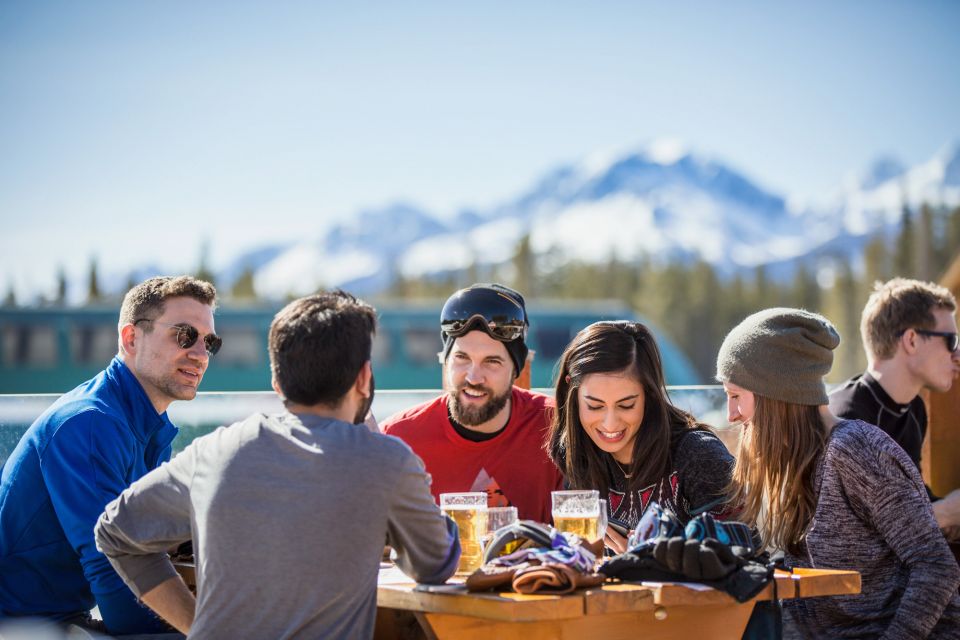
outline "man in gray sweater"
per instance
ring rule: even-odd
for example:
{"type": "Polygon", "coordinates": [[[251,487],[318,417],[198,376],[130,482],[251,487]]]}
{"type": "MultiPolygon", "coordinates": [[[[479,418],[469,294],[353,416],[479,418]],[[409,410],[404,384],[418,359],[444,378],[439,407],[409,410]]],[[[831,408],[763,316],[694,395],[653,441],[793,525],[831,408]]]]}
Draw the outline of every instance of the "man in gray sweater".
{"type": "Polygon", "coordinates": [[[96,543],[138,598],[189,637],[218,638],[370,638],[373,634],[379,561],[386,541],[397,551],[399,568],[419,582],[442,583],[455,572],[460,553],[456,527],[434,504],[422,462],[399,439],[373,433],[361,425],[372,403],[374,387],[370,358],[376,311],[366,304],[340,291],[301,298],[279,312],[271,325],[269,343],[274,388],[288,411],[275,416],[257,415],[196,440],[173,460],[148,474],[108,504],[95,529],[96,543]],[[196,601],[175,571],[164,550],[192,538],[198,571],[196,601]]]}

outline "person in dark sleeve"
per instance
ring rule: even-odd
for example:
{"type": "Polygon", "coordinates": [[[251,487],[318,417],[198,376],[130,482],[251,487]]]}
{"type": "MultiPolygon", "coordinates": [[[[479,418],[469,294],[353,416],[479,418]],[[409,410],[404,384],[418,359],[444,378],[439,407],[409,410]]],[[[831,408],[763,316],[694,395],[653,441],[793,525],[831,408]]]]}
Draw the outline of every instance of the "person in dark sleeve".
{"type": "MultiPolygon", "coordinates": [[[[610,515],[634,528],[653,500],[675,513],[683,525],[704,511],[722,519],[728,515],[724,490],[729,482],[734,459],[721,441],[709,429],[670,402],[665,386],[660,352],[649,329],[638,321],[596,322],[579,332],[561,356],[555,396],[557,409],[552,422],[548,446],[551,457],[564,472],[570,489],[597,489],[607,501],[610,515]]],[[[625,550],[626,539],[608,528],[605,544],[619,554],[625,550]]]]}
{"type": "MultiPolygon", "coordinates": [[[[885,283],[878,283],[863,310],[861,321],[861,335],[868,361],[867,370],[847,381],[830,395],[830,409],[837,417],[861,420],[877,426],[893,438],[904,450],[918,469],[927,426],[926,408],[920,393],[924,389],[940,392],[949,391],[960,369],[955,298],[947,289],[936,284],[901,278],[896,278],[885,283]]],[[[940,528],[950,540],[960,540],[960,489],[940,500],[926,487],[940,528]]]]}
{"type": "Polygon", "coordinates": [[[823,378],[830,370],[840,335],[824,317],[798,309],[774,308],[750,315],[726,336],[717,357],[717,375],[728,396],[728,421],[744,425],[731,487],[735,503],[743,505],[742,520],[758,528],[765,547],[784,550],[786,566],[854,570],[861,574],[861,594],[784,601],[784,609],[807,638],[880,638],[894,640],[960,637],[960,570],[938,528],[918,470],[908,456],[886,433],[862,421],[839,419],[830,412],[823,378]]]}
{"type": "Polygon", "coordinates": [[[171,444],[178,432],[166,414],[168,406],[175,400],[193,400],[212,355],[220,348],[221,340],[214,332],[215,288],[209,283],[185,276],[149,278],[126,293],[119,315],[119,353],[102,373],[62,396],[30,426],[4,465],[0,485],[0,618],[35,617],[97,629],[103,626],[113,635],[170,631],[167,625],[142,606],[95,546],[93,528],[103,508],[133,482],[171,457],[171,444]],[[103,622],[92,620],[88,611],[97,606],[103,622]]]}

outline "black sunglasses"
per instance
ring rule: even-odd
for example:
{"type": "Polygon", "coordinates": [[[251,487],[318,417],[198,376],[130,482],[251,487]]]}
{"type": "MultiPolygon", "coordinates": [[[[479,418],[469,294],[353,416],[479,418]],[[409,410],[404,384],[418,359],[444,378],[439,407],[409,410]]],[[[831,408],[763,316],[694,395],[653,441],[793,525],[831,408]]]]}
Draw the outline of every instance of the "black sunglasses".
{"type": "Polygon", "coordinates": [[[465,289],[452,296],[446,303],[441,312],[441,331],[452,337],[459,337],[476,328],[483,330],[495,339],[506,342],[525,337],[528,323],[524,309],[521,304],[507,295],[493,289],[477,287],[465,289]]]}
{"type": "MultiPolygon", "coordinates": [[[[188,324],[176,324],[160,322],[154,319],[144,318],[134,320],[133,324],[135,325],[141,322],[151,322],[177,329],[176,339],[178,344],[181,349],[189,349],[196,343],[199,337],[199,330],[188,324]]],[[[220,350],[222,344],[222,338],[214,334],[206,334],[203,339],[206,351],[210,357],[214,355],[220,350]]]]}
{"type": "MultiPolygon", "coordinates": [[[[960,346],[960,336],[958,333],[950,332],[945,332],[917,329],[913,329],[917,334],[929,337],[932,336],[938,336],[944,338],[948,350],[952,353],[957,351],[960,346]]],[[[898,337],[903,335],[908,330],[903,330],[898,333],[898,337]]]]}

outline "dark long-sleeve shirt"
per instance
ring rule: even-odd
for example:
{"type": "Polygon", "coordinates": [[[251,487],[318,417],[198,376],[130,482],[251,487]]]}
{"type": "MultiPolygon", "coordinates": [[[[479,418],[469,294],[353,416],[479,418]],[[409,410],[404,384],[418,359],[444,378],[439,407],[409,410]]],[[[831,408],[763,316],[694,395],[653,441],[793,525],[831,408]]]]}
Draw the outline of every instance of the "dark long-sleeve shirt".
{"type": "MultiPolygon", "coordinates": [[[[861,420],[878,427],[893,438],[895,442],[901,446],[919,470],[921,462],[921,451],[927,428],[927,415],[923,399],[918,395],[906,404],[896,403],[887,393],[876,379],[867,371],[850,379],[830,394],[830,411],[840,418],[861,420]]],[[[934,500],[933,493],[928,490],[928,495],[934,500]]]]}

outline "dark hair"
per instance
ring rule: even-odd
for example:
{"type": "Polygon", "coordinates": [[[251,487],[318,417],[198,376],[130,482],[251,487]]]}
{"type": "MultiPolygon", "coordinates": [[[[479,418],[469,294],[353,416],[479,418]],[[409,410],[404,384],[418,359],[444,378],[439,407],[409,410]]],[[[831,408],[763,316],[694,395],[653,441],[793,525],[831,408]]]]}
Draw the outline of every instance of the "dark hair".
{"type": "MultiPolygon", "coordinates": [[[[216,290],[211,283],[188,276],[158,276],[147,280],[133,287],[125,295],[120,309],[119,324],[123,326],[141,318],[155,319],[164,313],[164,302],[171,297],[186,297],[194,299],[215,309],[216,305],[216,290]]],[[[153,327],[148,323],[143,330],[150,331],[153,327]]]]}
{"type": "Polygon", "coordinates": [[[645,398],[644,415],[634,443],[632,459],[629,470],[628,489],[636,490],[654,483],[666,475],[672,465],[671,444],[690,429],[703,429],[690,414],[675,407],[670,401],[665,386],[660,353],[652,334],[646,326],[636,321],[596,322],[579,332],[565,350],[558,366],[556,386],[556,409],[550,430],[548,452],[553,461],[565,474],[571,489],[597,489],[606,496],[610,483],[606,453],[597,448],[585,431],[579,419],[578,389],[585,375],[596,373],[628,372],[641,384],[645,398]]]}
{"type": "Polygon", "coordinates": [[[340,289],[309,296],[293,301],[277,313],[271,325],[269,336],[269,350],[272,373],[286,401],[307,406],[320,404],[337,407],[359,374],[362,367],[371,357],[372,341],[376,326],[376,310],[371,306],[340,289]]]}

